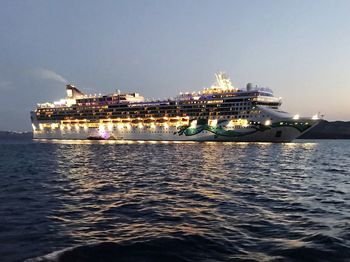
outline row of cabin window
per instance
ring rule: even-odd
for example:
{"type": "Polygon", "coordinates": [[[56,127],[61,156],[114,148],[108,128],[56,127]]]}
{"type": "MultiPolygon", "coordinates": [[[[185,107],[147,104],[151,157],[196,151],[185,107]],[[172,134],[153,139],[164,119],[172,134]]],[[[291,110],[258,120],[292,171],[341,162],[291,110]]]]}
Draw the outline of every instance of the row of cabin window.
{"type": "MultiPolygon", "coordinates": [[[[69,114],[73,114],[76,112],[88,113],[89,114],[96,112],[97,114],[97,110],[95,112],[93,109],[73,110],[66,110],[58,109],[60,110],[51,109],[48,109],[44,110],[39,110],[37,111],[37,115],[44,112],[53,112],[55,113],[60,112],[60,114],[64,114],[65,115],[69,114]]],[[[209,109],[215,109],[220,111],[224,111],[223,109],[231,108],[229,109],[231,110],[246,110],[251,108],[249,107],[243,107],[240,104],[245,105],[249,103],[239,103],[240,105],[225,105],[223,104],[219,107],[212,107],[209,109]]],[[[123,112],[134,111],[132,112],[139,111],[145,111],[145,114],[146,110],[142,110],[142,108],[139,109],[134,107],[134,108],[115,109],[109,108],[94,108],[96,109],[100,112],[117,112],[121,111],[123,112]]],[[[187,111],[185,112],[196,110],[202,110],[202,108],[187,108],[183,107],[185,108],[176,108],[176,112],[181,111],[187,111]],[[191,110],[188,109],[193,109],[191,110]]],[[[152,112],[150,113],[157,113],[156,110],[159,113],[163,113],[164,111],[167,112],[163,109],[159,109],[153,110],[149,109],[147,112],[154,111],[152,112]]],[[[169,110],[175,112],[175,107],[174,110],[169,110]]],[[[271,106],[275,106],[273,105],[271,104],[271,106]]]]}
{"type": "MultiPolygon", "coordinates": [[[[250,119],[254,117],[255,116],[249,115],[221,115],[219,116],[210,116],[213,117],[220,117],[220,119],[250,119]]],[[[39,121],[52,120],[75,120],[80,118],[75,118],[71,117],[73,118],[49,118],[51,119],[46,118],[42,118],[38,119],[39,121]]],[[[87,119],[90,120],[94,120],[107,119],[105,118],[94,117],[94,118],[91,117],[87,119]]],[[[196,115],[198,116],[191,116],[189,117],[200,118],[204,118],[204,119],[208,117],[209,116],[200,116],[196,115]]],[[[265,117],[264,115],[261,117],[265,117]]]]}
{"type": "MultiPolygon", "coordinates": [[[[222,108],[215,110],[202,110],[198,109],[194,110],[185,110],[178,112],[160,112],[162,111],[154,112],[146,112],[143,114],[137,111],[129,112],[119,112],[123,115],[124,114],[128,115],[133,114],[137,115],[154,114],[159,114],[161,115],[175,113],[175,114],[188,113],[193,113],[198,112],[209,113],[214,111],[221,112],[225,112],[236,113],[231,111],[234,111],[232,110],[238,111],[247,110],[252,108],[245,107],[241,107],[239,108],[225,108],[226,110],[222,110],[223,108],[222,108]]],[[[96,115],[102,115],[107,114],[110,112],[83,112],[75,111],[77,112],[73,112],[67,113],[69,112],[64,112],[60,114],[53,114],[53,116],[62,116],[69,115],[78,116],[79,112],[81,117],[85,113],[85,116],[90,116],[91,114],[96,115]]],[[[114,116],[119,115],[112,113],[114,114],[109,114],[114,116]]],[[[47,115],[50,116],[50,115],[51,114],[47,115]]]]}
{"type": "MultiPolygon", "coordinates": [[[[40,111],[45,112],[64,111],[72,108],[68,108],[64,107],[65,108],[55,108],[37,109],[40,111]]],[[[241,102],[237,103],[230,103],[214,104],[217,105],[221,105],[234,106],[238,106],[249,105],[252,103],[244,102],[245,103],[241,102]]],[[[86,110],[97,109],[100,107],[98,106],[93,106],[91,107],[84,107],[81,109],[86,110]]],[[[148,110],[158,110],[163,106],[158,107],[149,107],[148,110]]],[[[177,105],[178,110],[179,109],[182,107],[186,108],[187,107],[186,104],[181,105],[177,105]]],[[[170,109],[174,108],[176,106],[170,106],[166,105],[167,108],[170,109]]],[[[136,107],[129,107],[132,108],[138,108],[136,107]]],[[[193,107],[192,105],[189,106],[193,107]]],[[[125,108],[125,106],[122,107],[125,108]]],[[[142,108],[141,106],[140,108],[142,108]]]]}

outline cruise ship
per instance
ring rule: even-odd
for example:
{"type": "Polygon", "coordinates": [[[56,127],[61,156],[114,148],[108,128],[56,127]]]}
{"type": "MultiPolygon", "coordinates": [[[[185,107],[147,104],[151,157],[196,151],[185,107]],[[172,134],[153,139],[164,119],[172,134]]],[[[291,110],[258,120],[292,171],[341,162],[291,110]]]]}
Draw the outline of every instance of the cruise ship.
{"type": "Polygon", "coordinates": [[[280,110],[281,98],[275,97],[271,89],[254,85],[250,83],[243,89],[235,88],[228,77],[223,73],[215,74],[216,82],[210,87],[197,92],[180,93],[177,97],[161,100],[146,100],[138,93],[124,93],[117,91],[108,95],[89,95],[85,94],[73,85],[66,85],[67,97],[56,102],[38,104],[35,110],[31,112],[31,117],[34,139],[75,139],[108,140],[178,141],[226,141],[249,142],[289,142],[311,129],[319,122],[318,116],[303,118],[280,110]]]}

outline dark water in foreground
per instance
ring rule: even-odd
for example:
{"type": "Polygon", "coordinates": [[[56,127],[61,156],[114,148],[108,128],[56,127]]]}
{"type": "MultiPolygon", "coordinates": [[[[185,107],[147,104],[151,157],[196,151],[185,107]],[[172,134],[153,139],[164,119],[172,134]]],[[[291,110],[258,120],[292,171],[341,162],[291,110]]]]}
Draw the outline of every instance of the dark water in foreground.
{"type": "Polygon", "coordinates": [[[234,143],[167,143],[61,142],[0,141],[0,261],[19,261],[36,257],[35,261],[293,261],[350,261],[350,140],[344,141],[300,141],[288,144],[234,143]],[[54,251],[61,251],[39,258],[54,251]]]}

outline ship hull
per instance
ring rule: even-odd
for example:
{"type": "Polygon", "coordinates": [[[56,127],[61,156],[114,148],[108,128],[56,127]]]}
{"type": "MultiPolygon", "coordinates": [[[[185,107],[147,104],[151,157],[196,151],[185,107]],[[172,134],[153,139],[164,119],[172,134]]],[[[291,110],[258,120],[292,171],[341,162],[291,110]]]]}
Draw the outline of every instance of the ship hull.
{"type": "Polygon", "coordinates": [[[213,132],[210,130],[203,130],[194,134],[189,133],[181,133],[177,127],[170,127],[165,130],[162,128],[155,128],[152,130],[147,130],[136,128],[132,128],[120,130],[113,130],[101,132],[98,128],[94,129],[87,129],[81,128],[77,129],[73,128],[69,130],[62,130],[58,128],[53,130],[38,130],[33,133],[33,139],[48,139],[71,140],[130,140],[153,141],[207,141],[238,142],[290,142],[305,132],[291,126],[283,126],[262,130],[246,129],[239,130],[233,134],[220,134],[213,132]]]}

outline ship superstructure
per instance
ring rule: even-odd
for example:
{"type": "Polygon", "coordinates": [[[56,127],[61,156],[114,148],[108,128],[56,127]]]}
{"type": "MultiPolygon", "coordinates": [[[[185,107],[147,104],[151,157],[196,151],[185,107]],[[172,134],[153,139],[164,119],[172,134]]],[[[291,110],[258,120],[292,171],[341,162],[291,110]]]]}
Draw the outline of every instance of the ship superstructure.
{"type": "Polygon", "coordinates": [[[228,77],[223,72],[216,75],[216,83],[200,92],[182,93],[174,99],[147,101],[139,93],[122,93],[118,91],[109,95],[87,95],[72,85],[66,85],[67,97],[57,102],[38,104],[37,108],[31,114],[34,138],[51,139],[106,139],[129,140],[192,141],[249,141],[288,142],[299,136],[318,123],[318,117],[306,118],[291,115],[279,109],[281,105],[281,98],[274,97],[272,90],[247,83],[246,89],[242,90],[234,87],[228,77]]]}

